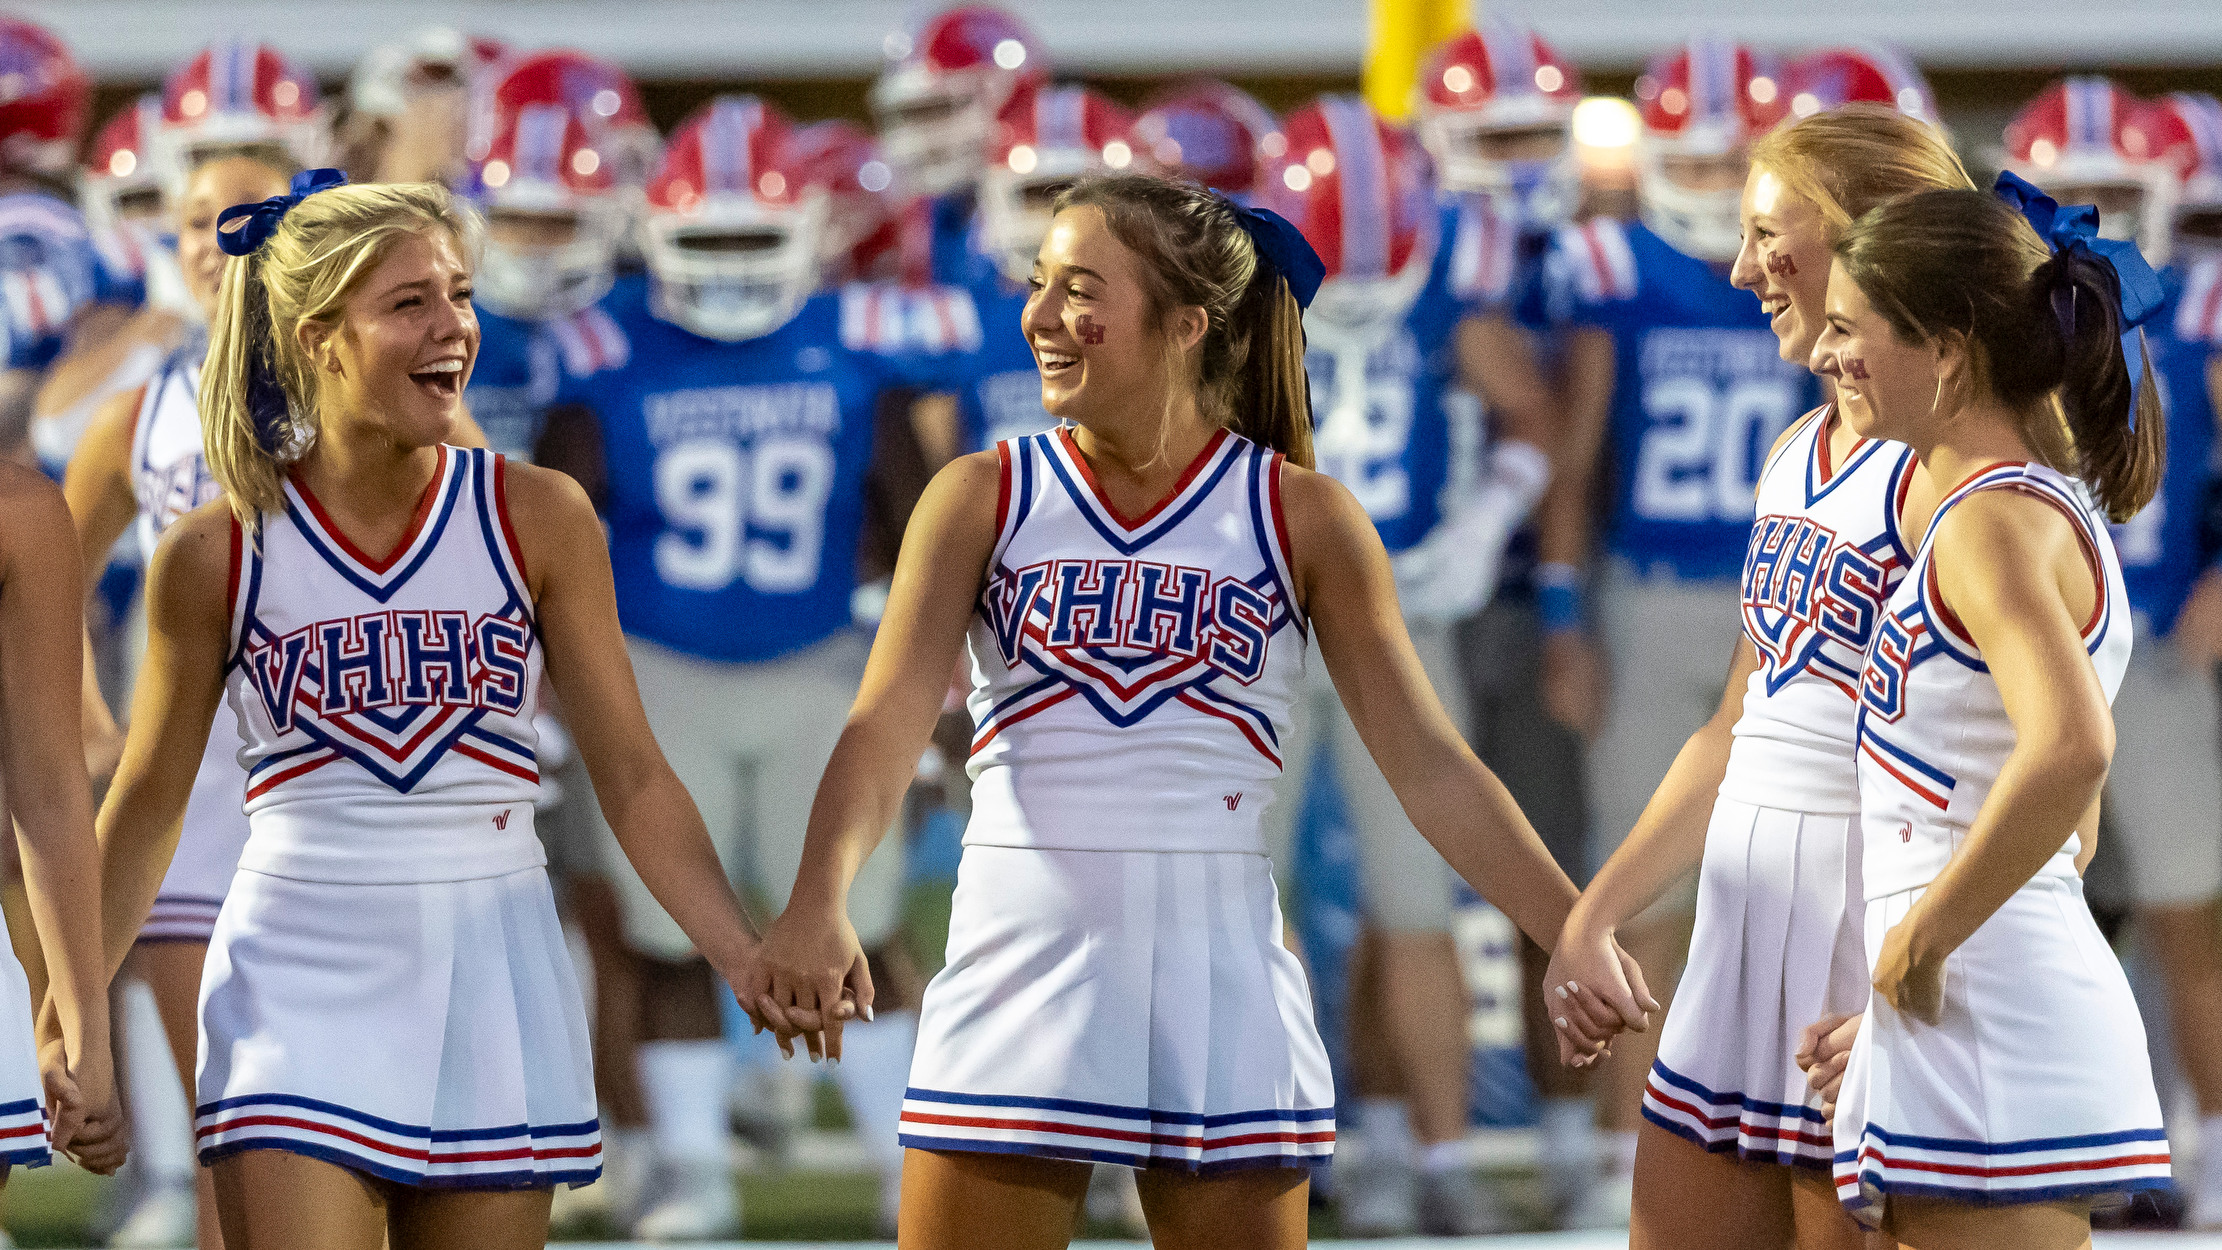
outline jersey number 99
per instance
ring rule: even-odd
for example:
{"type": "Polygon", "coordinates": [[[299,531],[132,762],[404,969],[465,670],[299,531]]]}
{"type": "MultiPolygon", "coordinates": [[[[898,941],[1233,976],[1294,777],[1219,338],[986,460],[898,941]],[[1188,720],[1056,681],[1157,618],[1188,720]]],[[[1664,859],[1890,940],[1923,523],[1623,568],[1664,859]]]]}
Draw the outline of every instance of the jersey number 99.
{"type": "Polygon", "coordinates": [[[833,451],[821,441],[799,438],[769,438],[750,445],[701,437],[676,444],[659,452],[654,469],[656,500],[667,526],[654,548],[658,576],[669,585],[701,591],[721,591],[738,579],[761,594],[797,594],[811,589],[818,580],[825,529],[825,516],[834,481],[833,451]]]}

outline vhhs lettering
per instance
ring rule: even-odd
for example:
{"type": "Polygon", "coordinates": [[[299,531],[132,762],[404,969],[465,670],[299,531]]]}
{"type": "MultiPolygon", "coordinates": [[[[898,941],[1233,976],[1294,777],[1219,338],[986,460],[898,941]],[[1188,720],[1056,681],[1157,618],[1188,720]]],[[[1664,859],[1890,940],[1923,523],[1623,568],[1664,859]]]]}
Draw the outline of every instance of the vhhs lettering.
{"type": "Polygon", "coordinates": [[[531,628],[525,621],[509,617],[448,611],[392,610],[321,621],[280,637],[250,645],[241,659],[278,732],[290,731],[298,713],[316,719],[374,710],[420,706],[474,707],[515,715],[528,697],[527,681],[531,628]]]}
{"type": "Polygon", "coordinates": [[[1277,608],[1273,596],[1238,577],[1215,578],[1208,570],[1137,560],[1060,559],[998,572],[983,595],[983,609],[1005,663],[1014,667],[1029,649],[1056,651],[1105,649],[1192,658],[1247,685],[1262,673],[1277,608]]]}
{"type": "Polygon", "coordinates": [[[1840,541],[1834,531],[1806,517],[1769,515],[1754,523],[1747,550],[1744,589],[1746,610],[1766,610],[1806,623],[1851,648],[1865,650],[1888,586],[1886,566],[1863,549],[1840,541]]]}

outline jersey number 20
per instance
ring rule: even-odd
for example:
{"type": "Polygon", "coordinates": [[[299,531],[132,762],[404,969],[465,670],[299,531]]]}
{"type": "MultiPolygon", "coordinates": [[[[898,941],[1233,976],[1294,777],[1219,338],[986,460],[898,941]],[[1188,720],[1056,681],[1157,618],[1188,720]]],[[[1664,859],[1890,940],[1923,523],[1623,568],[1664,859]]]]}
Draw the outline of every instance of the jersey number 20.
{"type": "Polygon", "coordinates": [[[739,578],[760,594],[798,594],[817,583],[824,537],[826,508],[835,478],[833,453],[823,442],[796,438],[768,438],[749,446],[707,437],[679,443],[659,452],[654,469],[656,501],[668,527],[653,549],[659,577],[671,586],[718,592],[739,578]]]}
{"type": "Polygon", "coordinates": [[[1648,384],[1642,397],[1648,422],[1638,453],[1633,484],[1634,513],[1648,520],[1690,522],[1750,520],[1755,514],[1754,492],[1758,470],[1773,443],[1794,417],[1795,396],[1789,384],[1780,381],[1743,379],[1720,384],[1702,377],[1674,375],[1648,384]]]}

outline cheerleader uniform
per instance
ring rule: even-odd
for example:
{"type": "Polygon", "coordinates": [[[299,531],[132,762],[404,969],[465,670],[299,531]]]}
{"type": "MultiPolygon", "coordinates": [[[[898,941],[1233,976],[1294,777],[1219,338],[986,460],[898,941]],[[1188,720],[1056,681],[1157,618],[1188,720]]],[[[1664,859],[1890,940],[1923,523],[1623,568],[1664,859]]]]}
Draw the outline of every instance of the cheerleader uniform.
{"type": "MultiPolygon", "coordinates": [[[[2075,861],[2080,839],[2073,836],[1946,960],[1943,1011],[1935,1026],[1901,1014],[1878,998],[1871,1001],[1848,1062],[1833,1121],[1838,1198],[1863,1222],[1879,1224],[1891,1195],[1937,1196],[1980,1205],[2086,1198],[2103,1201],[2168,1183],[2169,1154],[2140,1019],[2125,976],[2087,909],[2075,861]]],[[[2082,633],[2110,701],[2122,680],[2131,649],[2131,619],[2121,570],[2108,532],[2078,484],[2044,465],[2005,462],[1980,471],[1946,497],[1908,574],[1894,594],[1863,673],[1858,764],[1863,832],[1866,946],[1871,955],[1957,851],[2015,745],[2016,733],[1982,656],[1938,594],[1932,546],[1937,524],[1961,501],[1983,490],[2015,490],[2056,507],[2074,523],[2101,594],[2082,633]]]]}
{"type": "Polygon", "coordinates": [[[1105,501],[1066,429],[999,443],[998,537],[970,636],[973,808],[953,903],[947,965],[926,990],[900,1140],[921,1150],[1000,1152],[1198,1172],[1325,1162],[1334,1144],[1333,1088],[1301,964],[1281,944],[1281,919],[1259,820],[1272,800],[1292,698],[1301,689],[1307,628],[1294,603],[1279,489],[1282,456],[1219,431],[1163,503],[1132,520],[1105,501]]]}
{"type": "Polygon", "coordinates": [[[1833,1152],[1826,1119],[1794,1058],[1803,1028],[1827,1013],[1858,1013],[1867,999],[1867,967],[1860,926],[1859,802],[1854,756],[1858,680],[1864,653],[1888,597],[1910,562],[1898,521],[1917,460],[1904,445],[1862,439],[1839,465],[1831,462],[1829,407],[1822,407],[1793,431],[1763,470],[1741,579],[1743,629],[1758,653],[1705,841],[1689,962],[1663,1030],[1642,1105],[1645,1119],[1706,1149],[1757,1161],[1825,1169],[1833,1152]]]}
{"type": "Polygon", "coordinates": [[[543,660],[522,560],[504,502],[502,457],[446,446],[402,543],[382,562],[357,551],[298,480],[251,535],[234,526],[228,697],[246,741],[248,843],[217,922],[203,981],[197,1136],[203,1164],[246,1149],[287,1149],[408,1185],[498,1189],[591,1183],[601,1166],[586,1021],[532,824],[538,784],[533,716],[543,660]]]}
{"type": "MultiPolygon", "coordinates": [[[[139,940],[208,942],[249,834],[245,812],[245,772],[237,758],[244,743],[235,719],[219,708],[186,809],[179,842],[139,940]]],[[[132,435],[131,482],[138,509],[137,526],[143,548],[151,553],[162,532],[185,513],[222,497],[221,488],[206,466],[197,400],[200,364],[206,345],[195,341],[172,355],[143,389],[132,435]]]]}

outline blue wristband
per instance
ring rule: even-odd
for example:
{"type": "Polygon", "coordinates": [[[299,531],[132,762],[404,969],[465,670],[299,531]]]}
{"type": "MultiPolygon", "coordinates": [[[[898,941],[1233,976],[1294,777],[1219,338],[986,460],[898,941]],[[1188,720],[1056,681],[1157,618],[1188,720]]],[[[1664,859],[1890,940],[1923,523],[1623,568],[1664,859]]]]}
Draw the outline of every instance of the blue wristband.
{"type": "Polygon", "coordinates": [[[1583,590],[1585,579],[1582,570],[1566,564],[1548,563],[1536,567],[1535,578],[1538,610],[1544,632],[1550,634],[1581,630],[1587,628],[1587,616],[1583,590]]]}

